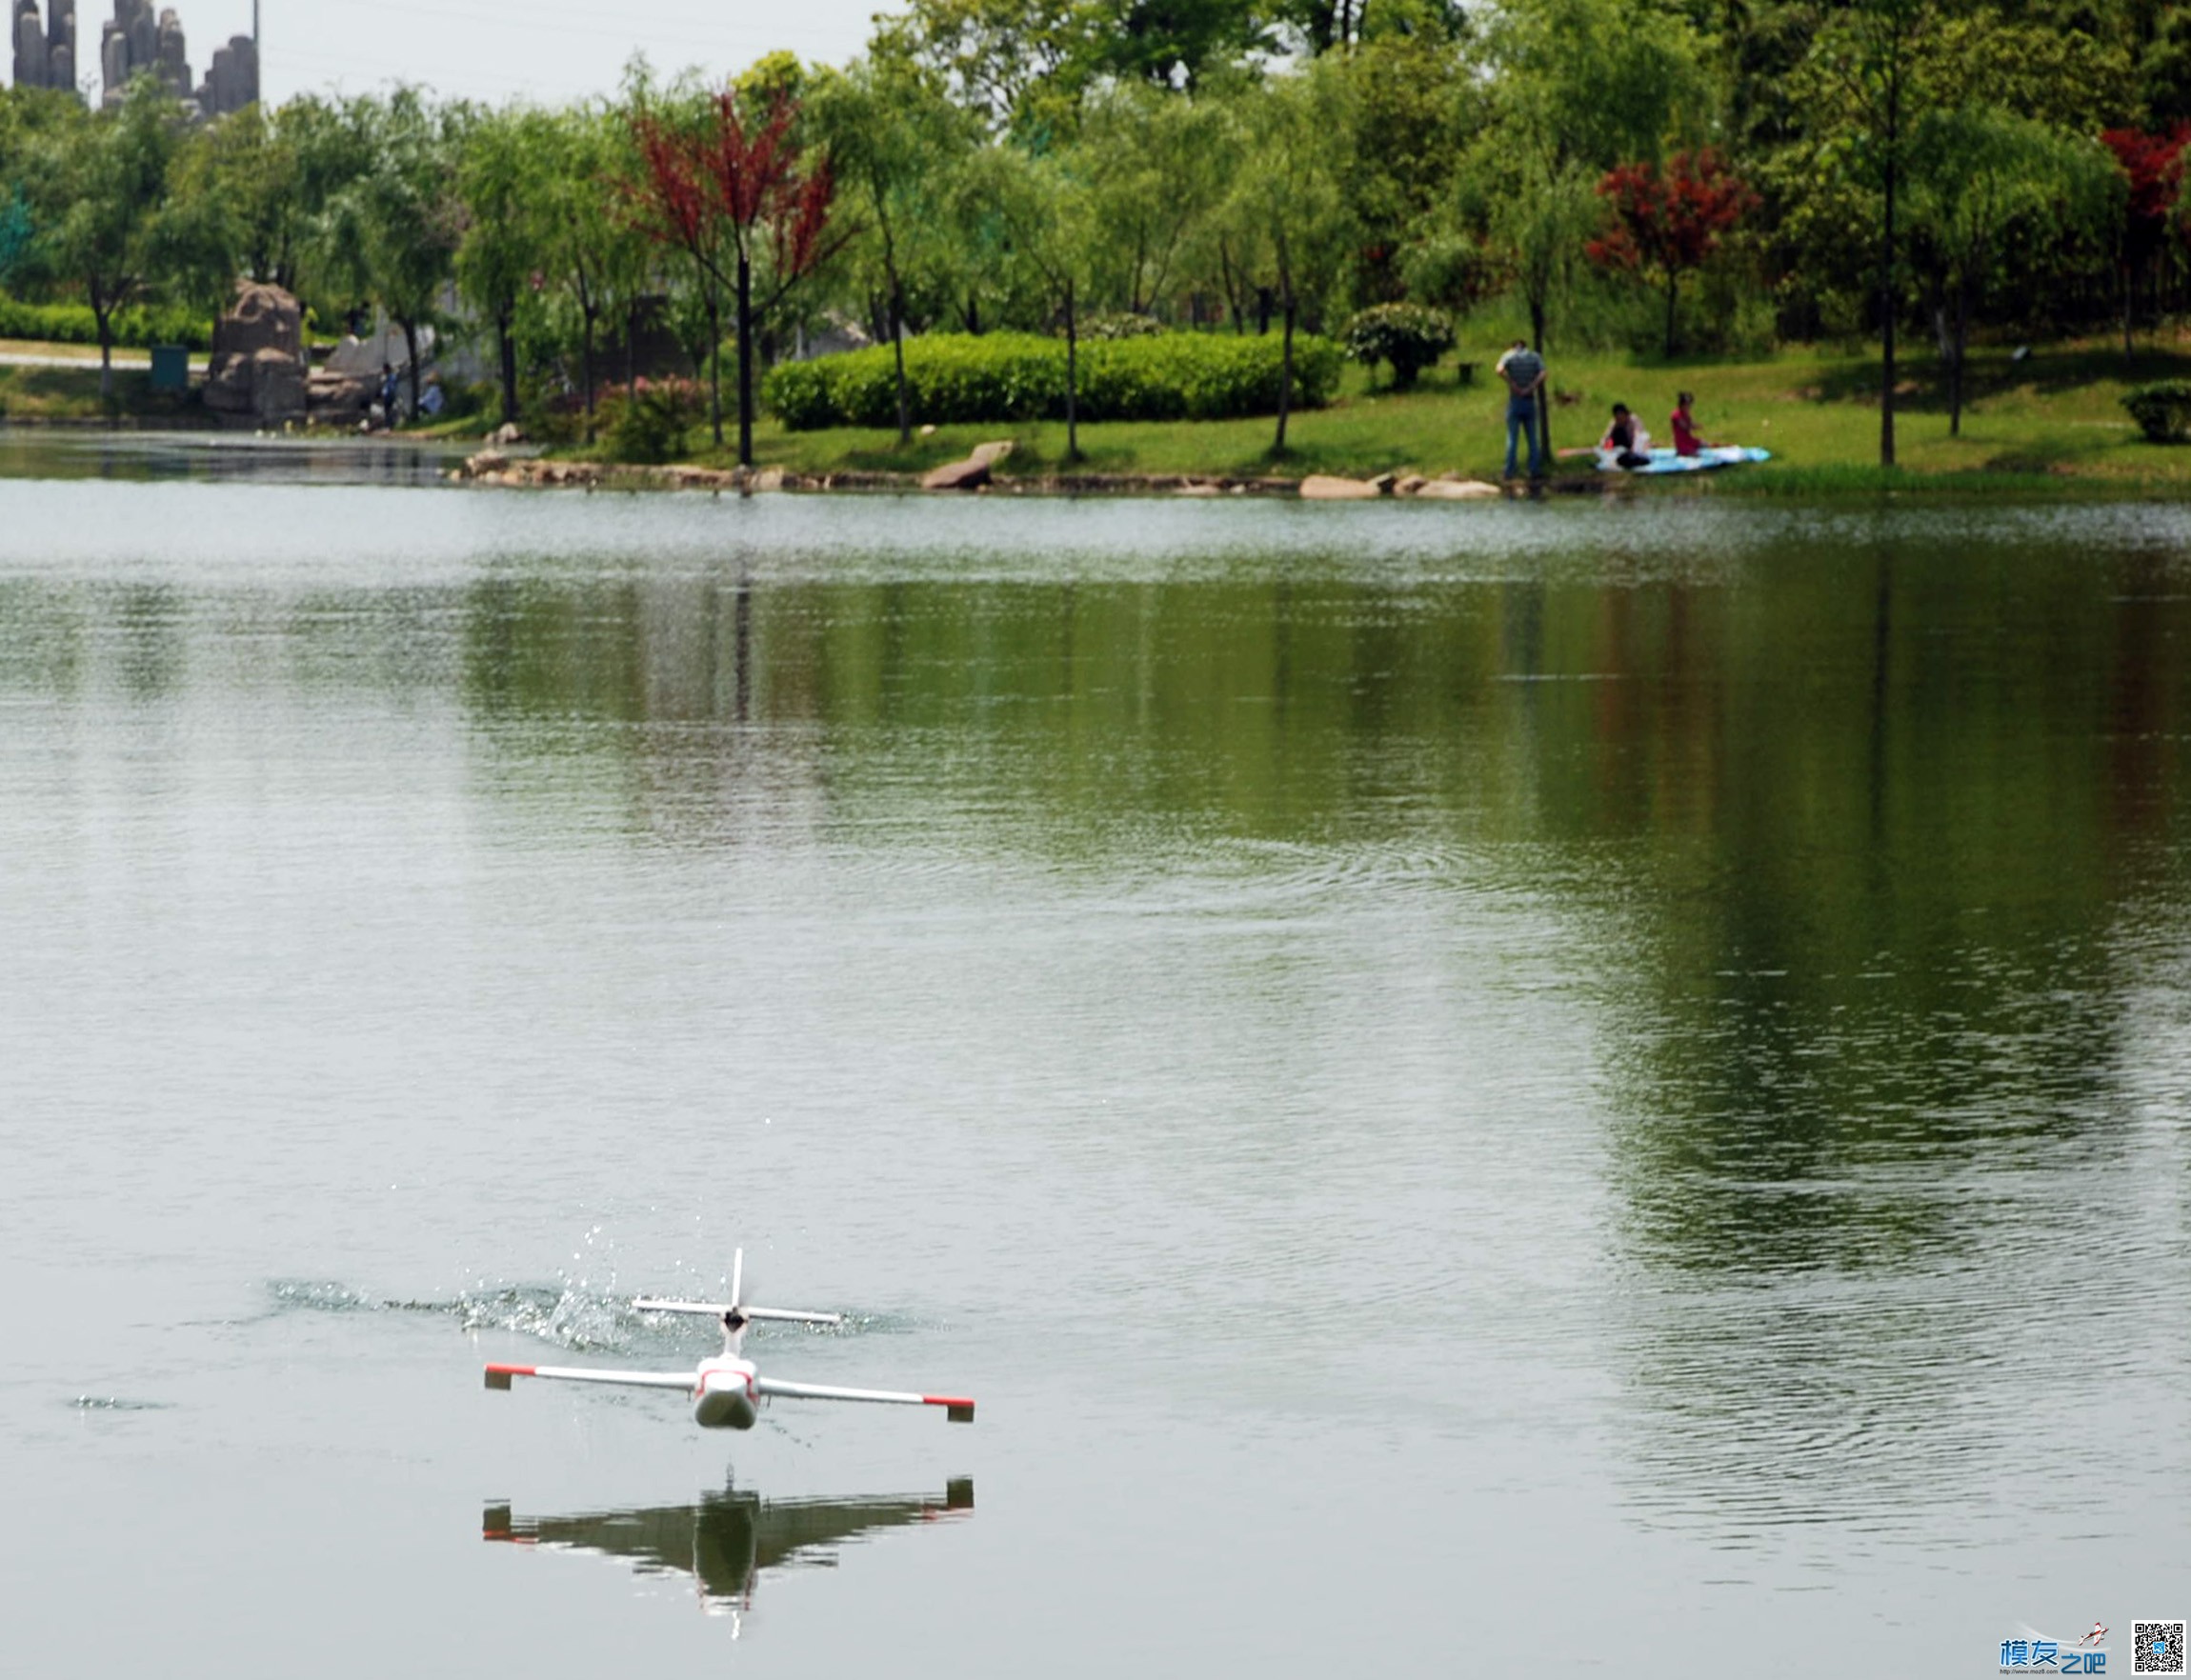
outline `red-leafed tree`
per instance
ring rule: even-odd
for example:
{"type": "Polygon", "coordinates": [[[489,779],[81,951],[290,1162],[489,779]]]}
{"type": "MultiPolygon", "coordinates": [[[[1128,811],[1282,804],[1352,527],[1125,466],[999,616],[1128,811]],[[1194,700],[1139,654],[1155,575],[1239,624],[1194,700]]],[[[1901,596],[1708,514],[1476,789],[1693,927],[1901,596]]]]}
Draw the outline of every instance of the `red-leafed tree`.
{"type": "Polygon", "coordinates": [[[1669,357],[1676,353],[1678,292],[1682,275],[1701,267],[1719,247],[1722,237],[1758,205],[1757,195],[1709,149],[1675,154],[1662,170],[1649,162],[1623,164],[1603,176],[1597,190],[1609,204],[1613,217],[1604,234],[1585,248],[1590,260],[1603,268],[1656,273],[1664,288],[1666,302],[1664,350],[1669,357]]]}
{"type": "Polygon", "coordinates": [[[2101,135],[2128,180],[2128,192],[2119,240],[2119,269],[2122,297],[2123,348],[2126,357],[2133,353],[2134,307],[2138,278],[2150,272],[2178,225],[2177,204],[2182,181],[2187,145],[2191,145],[2191,125],[2180,125],[2163,132],[2149,132],[2133,129],[2108,130],[2101,135]]]}
{"type": "Polygon", "coordinates": [[[757,119],[742,109],[738,93],[725,90],[697,112],[667,113],[641,108],[633,122],[643,172],[626,188],[640,225],[658,242],[691,259],[700,279],[712,334],[711,408],[714,443],[723,440],[719,372],[720,300],[726,289],[734,300],[738,370],[738,461],[752,466],[754,326],[843,243],[846,233],[830,229],[834,182],[826,156],[809,162],[797,137],[798,106],[792,99],[776,98],[757,119]]]}

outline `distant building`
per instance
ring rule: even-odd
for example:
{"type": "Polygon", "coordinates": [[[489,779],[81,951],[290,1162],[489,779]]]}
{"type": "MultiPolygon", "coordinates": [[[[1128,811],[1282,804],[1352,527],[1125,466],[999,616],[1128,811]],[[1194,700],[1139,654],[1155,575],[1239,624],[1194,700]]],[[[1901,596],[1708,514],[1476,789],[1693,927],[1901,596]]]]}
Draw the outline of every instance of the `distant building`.
{"type": "Polygon", "coordinates": [[[259,70],[257,43],[251,35],[233,35],[227,45],[216,49],[206,76],[195,96],[204,115],[209,118],[228,114],[259,102],[259,70]]]}
{"type": "Polygon", "coordinates": [[[155,19],[149,0],[114,0],[114,17],[103,25],[101,50],[104,105],[119,104],[130,82],[138,74],[151,70],[177,99],[191,99],[194,92],[188,62],[184,33],[178,14],[171,9],[162,10],[155,19]]]}
{"type": "Polygon", "coordinates": [[[14,55],[14,79],[16,86],[73,90],[76,86],[76,28],[74,0],[49,0],[47,23],[40,24],[38,0],[14,0],[11,37],[14,55]]]}

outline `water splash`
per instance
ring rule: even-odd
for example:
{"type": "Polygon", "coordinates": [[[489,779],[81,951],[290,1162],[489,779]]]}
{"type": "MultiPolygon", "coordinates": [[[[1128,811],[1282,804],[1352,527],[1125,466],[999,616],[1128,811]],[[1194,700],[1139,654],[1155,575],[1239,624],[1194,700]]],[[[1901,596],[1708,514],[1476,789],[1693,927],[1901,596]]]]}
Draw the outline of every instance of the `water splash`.
{"type": "MultiPolygon", "coordinates": [[[[712,1350],[720,1338],[716,1328],[707,1320],[635,1311],[630,1295],[607,1293],[578,1282],[553,1285],[482,1284],[446,1300],[380,1298],[332,1280],[273,1280],[268,1285],[276,1311],[400,1313],[447,1316],[466,1332],[497,1330],[528,1336],[570,1350],[593,1352],[712,1350]]],[[[842,1326],[758,1326],[748,1334],[752,1340],[883,1331],[903,1327],[888,1318],[848,1314],[842,1326]]]]}

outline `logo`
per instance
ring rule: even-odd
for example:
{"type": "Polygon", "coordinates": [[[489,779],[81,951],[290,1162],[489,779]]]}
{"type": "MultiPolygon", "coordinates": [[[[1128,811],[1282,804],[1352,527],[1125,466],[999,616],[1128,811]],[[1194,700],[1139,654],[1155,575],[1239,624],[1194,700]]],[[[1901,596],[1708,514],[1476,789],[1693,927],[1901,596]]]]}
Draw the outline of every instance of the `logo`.
{"type": "Polygon", "coordinates": [[[2085,1634],[2074,1641],[2049,1636],[2025,1626],[2000,1642],[1999,1672],[2015,1674],[2092,1675],[2121,1671],[2110,1670],[2105,1642],[2110,1629],[2096,1621],[2085,1634]]]}

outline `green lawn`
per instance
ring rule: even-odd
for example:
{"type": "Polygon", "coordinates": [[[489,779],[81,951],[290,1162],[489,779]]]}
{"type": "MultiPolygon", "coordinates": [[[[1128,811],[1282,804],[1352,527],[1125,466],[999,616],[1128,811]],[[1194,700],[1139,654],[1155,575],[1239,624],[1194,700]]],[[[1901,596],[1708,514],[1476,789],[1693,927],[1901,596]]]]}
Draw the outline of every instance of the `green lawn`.
{"type": "Polygon", "coordinates": [[[114,401],[111,410],[99,397],[99,370],[95,353],[83,367],[31,367],[0,365],[0,420],[52,422],[166,420],[204,415],[193,396],[152,390],[149,370],[117,368],[113,373],[114,401]]]}
{"type": "MultiPolygon", "coordinates": [[[[2156,447],[2141,438],[2117,399],[2134,383],[2191,376],[2191,354],[2151,350],[2126,367],[2119,350],[2096,344],[2039,350],[2019,365],[2003,350],[1974,354],[1960,438],[1950,438],[1940,370],[1929,357],[1907,362],[1898,410],[1898,459],[1903,472],[1996,489],[2008,480],[2034,486],[2067,480],[2127,490],[2191,489],[2191,450],[2156,447]]],[[[1625,358],[1550,358],[1555,448],[1594,444],[1613,400],[1627,401],[1663,444],[1677,390],[1694,390],[1700,428],[1712,441],[1759,445],[1775,451],[1773,464],[1711,481],[1756,490],[1862,488],[1879,485],[1878,359],[1793,350],[1765,362],[1638,365],[1625,358]]],[[[1406,395],[1375,387],[1357,368],[1331,408],[1294,415],[1285,457],[1271,456],[1272,421],[1108,423],[1081,427],[1082,470],[1105,473],[1230,475],[1332,473],[1365,476],[1395,470],[1496,477],[1504,463],[1503,398],[1488,379],[1488,350],[1476,384],[1461,388],[1445,369],[1406,395]]],[[[1009,435],[1019,446],[1001,470],[1010,478],[1065,470],[1063,425],[949,426],[900,450],[892,431],[846,429],[793,433],[767,420],[756,430],[756,460],[803,471],[865,470],[914,472],[965,455],[975,443],[1009,435]]],[[[703,449],[693,459],[708,466],[729,465],[731,453],[703,449]]],[[[1586,473],[1589,463],[1568,463],[1562,470],[1586,473]]]]}

